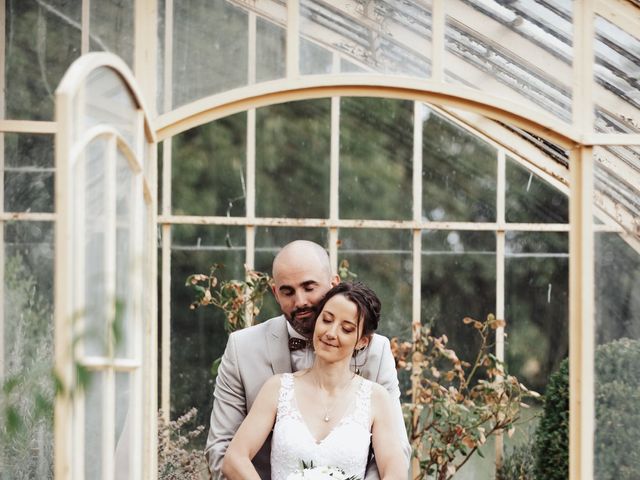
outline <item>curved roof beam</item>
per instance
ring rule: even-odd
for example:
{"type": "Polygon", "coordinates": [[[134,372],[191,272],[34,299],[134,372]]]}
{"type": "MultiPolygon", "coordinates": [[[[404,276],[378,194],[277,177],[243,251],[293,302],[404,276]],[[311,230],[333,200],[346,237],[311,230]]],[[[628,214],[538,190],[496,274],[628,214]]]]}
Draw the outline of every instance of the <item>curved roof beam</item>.
{"type": "Polygon", "coordinates": [[[363,74],[351,75],[328,75],[308,76],[293,80],[280,80],[253,85],[210,96],[185,105],[159,117],[156,123],[158,140],[162,140],[187,130],[220,118],[247,110],[290,101],[337,96],[366,97],[381,97],[420,101],[432,104],[460,108],[478,113],[490,118],[514,125],[536,134],[565,148],[570,148],[582,142],[578,131],[555,117],[517,102],[476,90],[461,86],[408,77],[363,74]]]}

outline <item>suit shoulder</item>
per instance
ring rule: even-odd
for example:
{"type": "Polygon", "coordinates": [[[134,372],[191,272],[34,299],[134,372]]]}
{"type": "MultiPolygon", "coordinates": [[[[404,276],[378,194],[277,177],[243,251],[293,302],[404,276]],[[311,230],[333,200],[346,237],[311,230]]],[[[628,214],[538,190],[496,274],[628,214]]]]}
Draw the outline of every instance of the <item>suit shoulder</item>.
{"type": "Polygon", "coordinates": [[[274,317],[266,321],[231,333],[229,337],[230,342],[232,339],[236,342],[243,343],[250,341],[255,341],[260,338],[264,338],[269,329],[273,327],[275,323],[279,321],[280,317],[274,317]]]}

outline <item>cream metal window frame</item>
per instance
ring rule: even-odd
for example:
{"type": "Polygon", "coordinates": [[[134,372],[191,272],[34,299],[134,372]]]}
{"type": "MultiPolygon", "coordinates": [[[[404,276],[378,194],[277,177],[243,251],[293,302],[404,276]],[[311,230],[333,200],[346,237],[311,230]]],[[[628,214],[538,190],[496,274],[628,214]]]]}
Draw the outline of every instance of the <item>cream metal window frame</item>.
{"type": "MultiPolygon", "coordinates": [[[[488,230],[496,232],[497,301],[496,310],[499,318],[504,317],[504,266],[505,232],[512,230],[568,231],[570,240],[570,337],[571,379],[570,476],[572,480],[593,478],[594,376],[593,372],[594,332],[594,254],[593,235],[595,231],[625,232],[625,228],[610,220],[601,225],[593,225],[593,163],[592,150],[594,146],[640,146],[640,134],[599,134],[593,131],[594,88],[605,95],[593,82],[593,23],[596,14],[615,21],[626,7],[619,2],[587,1],[575,3],[574,20],[575,36],[573,73],[572,122],[568,124],[512,101],[443,83],[444,29],[445,6],[443,0],[434,0],[432,6],[433,30],[431,79],[420,80],[372,75],[337,75],[301,77],[298,70],[300,28],[297,1],[287,3],[287,50],[286,79],[256,85],[249,79],[249,86],[205,98],[163,114],[158,119],[158,137],[162,140],[188,129],[237,112],[248,111],[247,170],[249,179],[246,217],[195,217],[170,215],[171,196],[163,197],[163,211],[159,221],[168,235],[171,224],[190,223],[212,225],[244,225],[247,229],[247,266],[253,266],[253,235],[256,226],[300,226],[329,228],[329,252],[335,265],[337,261],[336,241],[338,228],[397,228],[413,230],[413,323],[419,324],[421,230],[427,229],[488,230]],[[498,217],[495,223],[424,222],[419,218],[420,182],[417,173],[421,161],[419,149],[414,147],[413,220],[404,222],[339,220],[337,213],[337,126],[339,122],[339,100],[340,96],[374,96],[414,100],[418,109],[420,101],[436,106],[465,121],[466,125],[482,125],[474,132],[486,134],[494,144],[498,144],[498,217]],[[288,101],[332,97],[330,219],[300,219],[256,218],[253,206],[255,159],[255,108],[288,101]],[[504,218],[505,156],[508,150],[509,155],[536,171],[553,184],[560,184],[570,196],[570,222],[566,225],[507,224],[504,218]],[[488,118],[515,125],[561,146],[570,152],[571,166],[570,172],[522,142],[488,118]],[[519,155],[522,150],[531,154],[519,155]]],[[[163,235],[162,298],[170,299],[170,236],[163,235]]],[[[162,362],[162,404],[169,403],[168,370],[170,360],[167,355],[162,362]]],[[[162,305],[164,344],[169,346],[170,324],[169,304],[162,305]]],[[[165,159],[165,191],[170,192],[170,158],[165,159]]],[[[497,355],[504,356],[503,332],[498,332],[497,355]]],[[[604,218],[614,219],[613,209],[603,204],[604,218]]],[[[623,28],[634,27],[633,19],[623,20],[623,28]]],[[[414,146],[421,133],[414,126],[414,146]]],[[[255,58],[251,53],[255,46],[251,41],[249,58],[255,58]]],[[[165,155],[170,157],[169,148],[164,148],[165,155]]],[[[628,219],[627,227],[633,226],[632,219],[628,219]]],[[[170,82],[164,89],[171,90],[170,82]]]]}
{"type": "Polygon", "coordinates": [[[55,325],[55,368],[64,390],[55,398],[55,478],[84,478],[84,455],[85,393],[78,385],[74,373],[74,365],[104,375],[101,435],[102,478],[114,478],[116,457],[115,434],[115,376],[119,373],[130,373],[131,391],[123,435],[129,435],[133,442],[126,453],[132,478],[151,478],[156,472],[156,389],[156,313],[155,296],[143,294],[144,278],[154,278],[156,261],[155,232],[155,135],[132,73],[120,59],[111,54],[97,53],[82,57],[71,66],[56,92],[56,168],[55,325]],[[106,280],[104,291],[107,301],[104,307],[106,349],[101,357],[84,353],[84,317],[87,313],[84,288],[86,283],[83,247],[85,243],[84,208],[84,161],[87,148],[98,139],[104,139],[106,144],[104,215],[105,219],[105,256],[102,262],[106,280]],[[127,225],[131,233],[128,242],[130,250],[130,287],[127,300],[132,305],[130,322],[130,351],[125,357],[115,352],[113,323],[116,313],[116,161],[119,154],[124,160],[127,168],[132,174],[132,193],[135,199],[129,206],[131,213],[127,225]],[[93,71],[108,68],[118,75],[121,83],[119,87],[134,103],[134,145],[130,145],[119,130],[103,123],[79,132],[82,111],[78,112],[75,108],[83,108],[84,83],[93,71]]]}
{"type": "MultiPolygon", "coordinates": [[[[290,0],[287,21],[287,78],[267,86],[254,86],[202,100],[158,117],[158,136],[165,141],[164,155],[163,196],[162,214],[158,217],[162,231],[162,297],[169,301],[171,225],[178,223],[232,224],[247,225],[247,265],[253,265],[253,232],[257,225],[280,225],[330,227],[331,259],[337,259],[335,241],[339,226],[352,226],[349,221],[338,221],[337,210],[333,210],[329,220],[299,219],[254,219],[254,190],[248,190],[247,218],[195,217],[174,217],[170,211],[171,135],[237,111],[248,110],[249,126],[256,107],[283,101],[332,96],[332,131],[339,117],[338,97],[342,95],[374,95],[425,101],[438,106],[489,138],[512,157],[531,168],[553,184],[569,187],[571,211],[569,225],[547,228],[570,231],[570,280],[571,420],[570,451],[572,480],[593,478],[593,309],[593,230],[624,232],[614,223],[593,226],[593,168],[592,147],[600,145],[640,145],[640,135],[593,133],[591,120],[594,95],[592,81],[592,19],[597,14],[633,33],[640,30],[636,9],[623,0],[587,0],[575,3],[574,24],[575,28],[573,118],[571,126],[547,123],[538,115],[517,117],[523,111],[517,102],[510,103],[482,95],[470,100],[467,90],[443,88],[444,26],[445,0],[433,0],[432,74],[429,80],[417,82],[417,91],[397,78],[378,82],[366,74],[361,83],[349,78],[331,76],[314,85],[301,79],[297,69],[299,29],[298,0],[290,0]],[[572,168],[569,172],[502,128],[489,118],[520,125],[564,146],[571,151],[572,168]]],[[[148,20],[156,19],[158,0],[135,0],[135,71],[153,113],[155,85],[155,36],[148,20]]],[[[498,232],[496,259],[500,263],[500,232],[512,229],[530,229],[527,225],[502,224],[498,199],[498,221],[492,224],[421,223],[416,216],[408,223],[371,222],[369,226],[413,229],[414,233],[414,273],[419,261],[419,231],[423,228],[484,229],[498,232]]],[[[20,121],[2,118],[0,122],[0,147],[4,144],[4,132],[56,134],[56,122],[20,121]]],[[[171,49],[171,16],[173,0],[165,0],[166,13],[165,68],[165,105],[170,107],[171,49]]],[[[0,225],[9,220],[30,221],[57,221],[57,213],[4,212],[0,210],[0,225]]],[[[83,0],[81,54],[89,51],[89,1],[83,0]]],[[[337,162],[333,158],[337,148],[332,134],[332,204],[337,206],[337,162]]],[[[248,177],[254,184],[255,155],[255,150],[248,155],[248,177]]],[[[170,326],[169,309],[162,305],[163,331],[170,326]]],[[[5,1],[0,0],[0,30],[5,28],[5,1]]],[[[250,128],[248,150],[254,149],[255,126],[250,128]]],[[[414,277],[414,322],[419,304],[414,277]]],[[[498,172],[498,196],[501,189],[500,166],[498,172]]],[[[152,375],[146,382],[153,386],[156,377],[152,375]]],[[[414,179],[414,198],[420,187],[414,179]]],[[[0,148],[0,159],[4,160],[4,148],[0,148]]],[[[249,9],[253,2],[240,2],[249,9]]],[[[163,359],[163,374],[169,364],[163,359]]],[[[4,71],[4,49],[0,66],[4,71]]],[[[498,280],[502,266],[497,262],[498,280]]],[[[419,161],[414,153],[414,168],[419,161]]],[[[498,288],[498,296],[503,295],[503,288],[498,288]]],[[[167,398],[163,381],[163,399],[167,398]]],[[[146,333],[154,338],[153,330],[146,333]]]]}

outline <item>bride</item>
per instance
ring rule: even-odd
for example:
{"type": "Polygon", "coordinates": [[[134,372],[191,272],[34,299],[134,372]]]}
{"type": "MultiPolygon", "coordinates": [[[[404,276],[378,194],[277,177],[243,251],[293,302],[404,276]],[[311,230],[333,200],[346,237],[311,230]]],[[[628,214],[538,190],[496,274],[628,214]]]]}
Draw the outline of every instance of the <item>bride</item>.
{"type": "Polygon", "coordinates": [[[344,472],[345,477],[364,478],[370,443],[374,451],[376,464],[382,480],[406,479],[408,468],[399,440],[401,432],[395,432],[391,399],[383,387],[351,372],[348,364],[356,352],[366,347],[379,321],[380,303],[374,292],[363,284],[343,282],[333,287],[319,304],[312,340],[315,351],[315,360],[312,368],[291,374],[275,375],[264,384],[253,406],[231,442],[224,458],[222,472],[230,480],[261,480],[250,461],[273,430],[271,457],[272,480],[294,478],[303,465],[324,466],[344,472]]]}

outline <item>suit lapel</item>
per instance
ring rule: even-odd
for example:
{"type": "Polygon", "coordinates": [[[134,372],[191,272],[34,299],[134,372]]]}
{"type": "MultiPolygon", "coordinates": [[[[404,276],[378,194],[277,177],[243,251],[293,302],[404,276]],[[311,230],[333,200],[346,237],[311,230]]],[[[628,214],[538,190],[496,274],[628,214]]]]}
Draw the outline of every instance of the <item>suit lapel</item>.
{"type": "Polygon", "coordinates": [[[270,322],[269,329],[267,333],[267,347],[274,374],[285,373],[292,373],[291,360],[288,345],[288,335],[285,316],[281,315],[270,322]]]}

